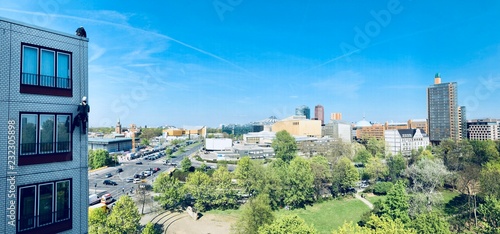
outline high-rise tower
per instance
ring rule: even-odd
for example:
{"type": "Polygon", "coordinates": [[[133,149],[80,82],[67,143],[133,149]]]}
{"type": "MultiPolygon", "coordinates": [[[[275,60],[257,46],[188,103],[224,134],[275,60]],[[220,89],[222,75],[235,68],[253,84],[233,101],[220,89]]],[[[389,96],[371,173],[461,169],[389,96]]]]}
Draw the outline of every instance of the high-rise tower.
{"type": "Polygon", "coordinates": [[[303,105],[296,108],[296,115],[299,115],[306,116],[306,119],[310,119],[310,110],[308,106],[303,105]]]}
{"type": "Polygon", "coordinates": [[[321,124],[324,125],[324,107],[321,105],[316,105],[315,108],[315,119],[320,120],[321,120],[321,124]]]}
{"type": "Polygon", "coordinates": [[[445,139],[449,138],[458,140],[460,136],[459,128],[459,109],[457,103],[457,82],[441,83],[441,78],[439,73],[437,73],[434,80],[434,84],[427,88],[428,106],[429,134],[431,143],[436,144],[445,139]]]}

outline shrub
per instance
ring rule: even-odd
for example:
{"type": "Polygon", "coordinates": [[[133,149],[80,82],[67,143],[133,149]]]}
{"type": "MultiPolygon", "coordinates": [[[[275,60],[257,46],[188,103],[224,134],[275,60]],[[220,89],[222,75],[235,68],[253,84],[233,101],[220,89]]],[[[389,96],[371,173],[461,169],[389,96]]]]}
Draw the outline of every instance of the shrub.
{"type": "Polygon", "coordinates": [[[379,182],[375,184],[373,193],[377,195],[386,195],[388,191],[392,189],[393,185],[393,183],[389,182],[379,182]]]}

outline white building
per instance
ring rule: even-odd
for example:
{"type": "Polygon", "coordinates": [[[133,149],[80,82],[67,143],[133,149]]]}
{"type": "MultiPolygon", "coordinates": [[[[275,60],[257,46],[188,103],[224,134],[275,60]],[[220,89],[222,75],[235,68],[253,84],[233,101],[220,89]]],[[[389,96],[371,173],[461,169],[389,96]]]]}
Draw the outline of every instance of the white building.
{"type": "Polygon", "coordinates": [[[340,140],[345,143],[350,143],[352,139],[352,131],[351,124],[344,122],[336,120],[332,120],[330,123],[324,124],[326,125],[322,127],[322,136],[327,136],[331,138],[336,140],[340,140]]]}
{"type": "Polygon", "coordinates": [[[232,139],[224,138],[207,138],[205,141],[205,149],[208,151],[226,151],[231,150],[233,145],[232,143],[232,139]]]}
{"type": "Polygon", "coordinates": [[[386,153],[390,153],[393,155],[400,153],[405,156],[409,156],[412,150],[417,150],[421,147],[425,148],[430,145],[429,136],[419,129],[395,129],[393,130],[385,130],[384,135],[386,146],[386,153]]]}
{"type": "Polygon", "coordinates": [[[474,120],[471,120],[467,122],[467,134],[469,139],[472,140],[499,140],[500,138],[500,120],[496,119],[478,119],[474,120]]]}

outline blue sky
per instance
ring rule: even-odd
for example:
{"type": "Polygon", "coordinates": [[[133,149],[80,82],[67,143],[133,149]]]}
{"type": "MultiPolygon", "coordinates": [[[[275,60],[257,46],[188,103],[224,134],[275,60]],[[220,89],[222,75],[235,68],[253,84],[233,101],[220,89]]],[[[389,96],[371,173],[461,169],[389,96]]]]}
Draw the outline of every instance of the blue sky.
{"type": "Polygon", "coordinates": [[[212,127],[230,123],[246,123],[263,119],[272,115],[282,118],[292,115],[297,106],[308,105],[313,113],[314,105],[320,104],[325,107],[325,119],[332,112],[341,112],[345,121],[356,122],[365,115],[367,120],[377,122],[402,122],[412,118],[427,118],[426,88],[433,83],[434,74],[440,71],[443,82],[458,82],[459,104],[467,106],[468,118],[500,117],[500,1],[483,1],[479,4],[473,2],[388,0],[380,1],[295,1],[287,2],[252,0],[166,1],[150,1],[147,5],[136,1],[79,1],[59,0],[37,1],[19,0],[0,2],[0,16],[72,34],[80,26],[85,26],[89,39],[89,103],[91,107],[90,126],[112,126],[119,118],[123,125],[135,124],[152,126],[169,125],[181,126],[204,125],[212,127]]]}

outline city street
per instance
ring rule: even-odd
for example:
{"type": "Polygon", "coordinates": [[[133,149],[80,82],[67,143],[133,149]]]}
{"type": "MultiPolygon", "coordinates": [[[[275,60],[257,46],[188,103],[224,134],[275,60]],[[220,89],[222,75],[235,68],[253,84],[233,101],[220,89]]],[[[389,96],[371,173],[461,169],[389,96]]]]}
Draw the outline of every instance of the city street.
{"type": "MultiPolygon", "coordinates": [[[[89,194],[98,194],[99,198],[102,194],[109,193],[117,200],[121,196],[125,194],[135,194],[140,185],[132,182],[127,182],[126,179],[130,178],[134,179],[134,174],[141,174],[141,172],[156,168],[160,168],[160,171],[156,172],[142,180],[145,183],[152,184],[155,178],[161,173],[167,171],[174,167],[165,165],[165,156],[156,160],[145,160],[140,158],[124,162],[119,165],[114,167],[110,167],[91,172],[88,173],[89,185],[89,194]],[[103,180],[110,180],[116,182],[118,185],[107,185],[103,184],[103,180]],[[124,171],[118,173],[116,169],[120,168],[124,171]],[[112,176],[108,178],[106,176],[109,172],[112,176]],[[135,163],[141,162],[143,163],[139,165],[135,163]]],[[[202,145],[199,145],[187,150],[176,157],[171,159],[170,162],[177,164],[177,167],[180,167],[180,162],[183,158],[196,152],[202,147],[202,145]]]]}

